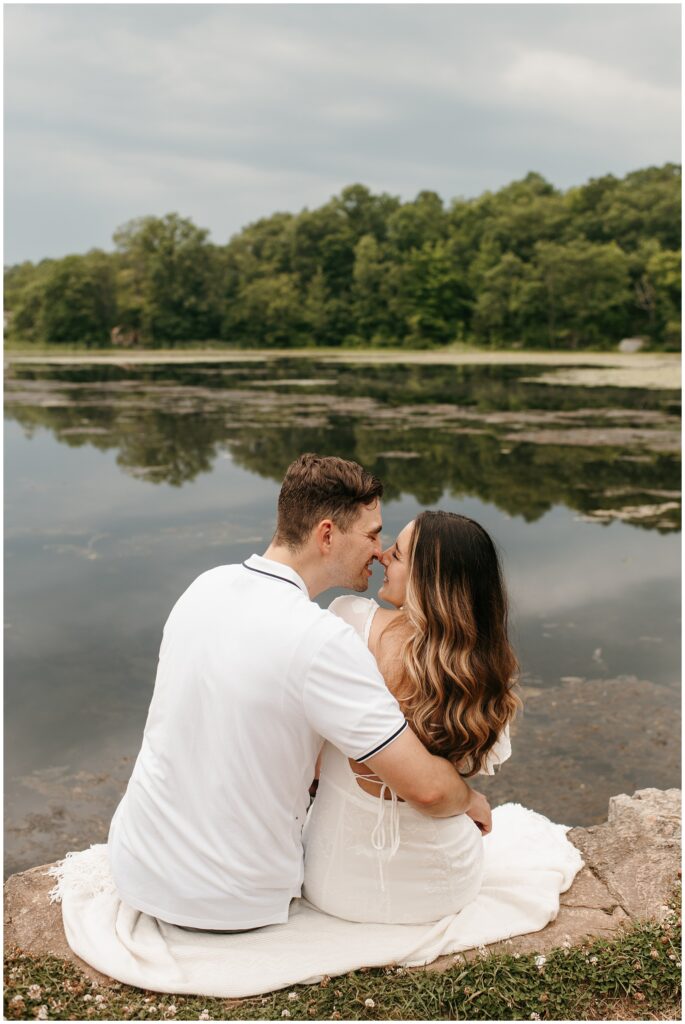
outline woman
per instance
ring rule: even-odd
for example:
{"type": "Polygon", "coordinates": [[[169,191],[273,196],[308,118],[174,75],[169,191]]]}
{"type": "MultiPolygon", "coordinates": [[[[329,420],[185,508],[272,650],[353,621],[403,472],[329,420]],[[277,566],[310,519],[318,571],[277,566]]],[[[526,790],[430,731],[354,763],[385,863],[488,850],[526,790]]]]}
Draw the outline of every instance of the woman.
{"type": "MultiPolygon", "coordinates": [[[[417,735],[432,753],[448,758],[464,777],[494,773],[494,767],[510,755],[508,727],[520,703],[512,688],[518,664],[507,637],[507,603],[497,554],[488,533],[472,519],[451,513],[426,511],[406,526],[382,557],[386,575],[378,595],[395,609],[381,609],[375,601],[350,595],[336,599],[329,609],[347,621],[368,644],[388,685],[417,735]]],[[[349,760],[327,743],[322,752],[320,783],[304,829],[305,861],[304,897],[321,911],[350,920],[395,923],[423,923],[458,912],[478,894],[483,868],[482,836],[476,824],[466,815],[440,819],[425,816],[397,798],[366,766],[349,760]]]]}

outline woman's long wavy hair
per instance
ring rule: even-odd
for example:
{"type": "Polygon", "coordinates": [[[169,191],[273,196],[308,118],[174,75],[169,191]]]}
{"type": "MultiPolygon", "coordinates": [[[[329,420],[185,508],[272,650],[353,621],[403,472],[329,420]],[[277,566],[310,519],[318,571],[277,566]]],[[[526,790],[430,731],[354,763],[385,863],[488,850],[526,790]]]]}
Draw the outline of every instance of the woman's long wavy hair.
{"type": "Polygon", "coordinates": [[[512,719],[521,702],[515,691],[519,665],[508,638],[508,605],[499,559],[491,538],[480,525],[468,517],[441,511],[424,511],[416,517],[409,550],[408,581],[403,609],[410,636],[403,644],[401,662],[404,670],[403,705],[419,738],[431,752],[448,758],[466,778],[478,773],[501,731],[512,719]]]}

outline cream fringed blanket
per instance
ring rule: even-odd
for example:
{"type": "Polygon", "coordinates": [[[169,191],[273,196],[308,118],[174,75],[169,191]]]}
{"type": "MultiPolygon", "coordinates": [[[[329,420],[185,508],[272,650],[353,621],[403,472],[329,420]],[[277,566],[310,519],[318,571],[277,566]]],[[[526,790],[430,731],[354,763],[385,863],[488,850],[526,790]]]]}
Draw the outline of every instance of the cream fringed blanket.
{"type": "Polygon", "coordinates": [[[118,981],[159,992],[243,998],[299,983],[311,983],[365,966],[426,964],[441,956],[541,929],[558,914],[560,893],[568,889],[583,863],[579,853],[564,835],[568,829],[514,803],[493,810],[493,832],[484,839],[484,876],[480,894],[459,913],[425,925],[359,924],[324,915],[302,899],[293,901],[288,922],[237,935],[215,935],[187,932],[122,905],[111,878],[105,844],[72,854],[50,872],[58,879],[51,898],[61,900],[66,938],[74,952],[93,967],[118,981]]]}

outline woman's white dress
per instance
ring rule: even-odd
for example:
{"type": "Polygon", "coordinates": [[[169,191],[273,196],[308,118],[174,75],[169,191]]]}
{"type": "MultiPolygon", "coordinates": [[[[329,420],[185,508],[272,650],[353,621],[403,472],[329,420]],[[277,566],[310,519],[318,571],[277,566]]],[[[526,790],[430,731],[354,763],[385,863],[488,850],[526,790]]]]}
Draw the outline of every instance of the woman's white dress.
{"type": "MultiPolygon", "coordinates": [[[[331,744],[324,744],[318,790],[304,826],[305,872],[303,896],[313,905],[328,914],[354,921],[411,924],[435,921],[466,906],[480,891],[483,872],[483,838],[476,824],[465,814],[447,818],[431,818],[396,798],[386,799],[370,794],[361,789],[347,758],[331,744]]],[[[355,629],[366,644],[377,605],[375,601],[351,595],[338,598],[329,607],[355,629]]],[[[490,755],[484,774],[494,774],[494,767],[511,755],[508,731],[498,741],[490,755]]]]}

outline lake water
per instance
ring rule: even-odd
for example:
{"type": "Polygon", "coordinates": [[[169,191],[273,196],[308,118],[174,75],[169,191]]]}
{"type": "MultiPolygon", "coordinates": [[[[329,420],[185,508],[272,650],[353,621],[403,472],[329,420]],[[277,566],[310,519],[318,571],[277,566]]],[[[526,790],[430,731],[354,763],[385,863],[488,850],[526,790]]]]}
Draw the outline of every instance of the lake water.
{"type": "MultiPolygon", "coordinates": [[[[513,638],[522,664],[525,711],[517,724],[512,760],[481,786],[493,804],[515,799],[569,825],[604,821],[610,795],[646,787],[679,786],[680,626],[679,391],[563,384],[534,366],[349,365],[284,358],[222,365],[41,367],[13,364],[6,372],[5,441],[5,700],[6,874],[102,840],[140,744],[165,619],[179,594],[205,569],[265,550],[273,531],[279,480],[291,460],[307,449],[356,459],[385,481],[384,544],[425,506],[458,511],[476,518],[491,532],[501,550],[511,598],[513,638]]],[[[383,573],[378,566],[367,593],[375,596],[383,573]]],[[[325,606],[336,591],[317,598],[325,606]]]]}

